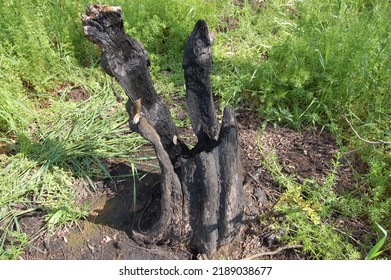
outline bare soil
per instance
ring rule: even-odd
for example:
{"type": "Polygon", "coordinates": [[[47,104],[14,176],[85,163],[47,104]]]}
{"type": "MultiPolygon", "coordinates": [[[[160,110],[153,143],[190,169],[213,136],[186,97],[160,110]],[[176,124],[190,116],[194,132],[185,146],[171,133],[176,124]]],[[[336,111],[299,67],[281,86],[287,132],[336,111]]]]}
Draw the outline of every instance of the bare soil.
{"type": "MultiPolygon", "coordinates": [[[[260,215],[275,215],[272,208],[283,191],[261,164],[261,152],[274,149],[285,172],[294,176],[299,181],[310,178],[322,184],[332,167],[332,162],[339,149],[334,139],[329,133],[315,129],[298,132],[287,128],[276,128],[268,127],[264,130],[260,131],[260,121],[256,115],[248,111],[243,111],[238,117],[240,135],[242,170],[246,203],[245,213],[240,240],[228,248],[222,248],[213,258],[240,259],[263,253],[262,259],[309,259],[308,255],[301,253],[300,248],[292,249],[280,249],[285,245],[280,243],[275,232],[266,224],[261,224],[259,220],[260,215]]],[[[140,259],[198,259],[204,256],[196,256],[182,248],[174,247],[164,244],[155,245],[140,244],[131,239],[130,226],[135,225],[141,229],[150,222],[158,197],[151,196],[152,190],[158,186],[159,174],[153,173],[145,166],[139,166],[140,175],[135,183],[132,177],[93,182],[99,190],[93,194],[87,193],[80,180],[74,184],[80,195],[78,203],[88,201],[91,205],[91,211],[88,218],[63,227],[50,236],[45,233],[38,236],[23,255],[23,259],[140,259]],[[143,211],[141,217],[134,215],[135,211],[143,211]]],[[[340,191],[357,186],[355,172],[365,172],[366,166],[353,153],[345,156],[343,165],[338,171],[338,182],[335,190],[340,191]]],[[[125,162],[109,160],[105,163],[113,178],[123,175],[131,174],[131,167],[125,162]]],[[[43,224],[43,218],[37,213],[23,218],[20,222],[25,231],[32,233],[38,231],[43,224]]],[[[366,225],[357,220],[344,221],[344,225],[359,239],[366,225]]],[[[69,100],[73,100],[85,97],[77,88],[70,92],[69,100]]],[[[191,129],[182,128],[182,135],[192,138],[191,129]]],[[[151,153],[150,147],[146,147],[146,153],[151,153]]]]}

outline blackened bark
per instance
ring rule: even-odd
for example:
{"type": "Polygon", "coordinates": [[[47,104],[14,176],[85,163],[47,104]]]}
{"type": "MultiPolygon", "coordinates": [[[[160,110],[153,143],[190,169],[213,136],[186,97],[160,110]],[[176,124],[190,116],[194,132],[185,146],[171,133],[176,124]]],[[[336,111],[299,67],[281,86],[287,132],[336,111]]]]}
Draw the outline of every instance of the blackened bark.
{"type": "Polygon", "coordinates": [[[183,62],[186,84],[186,98],[187,108],[193,129],[198,139],[198,144],[202,146],[197,148],[201,150],[205,147],[211,146],[217,140],[218,134],[218,122],[212,97],[210,81],[210,75],[212,68],[212,56],[211,47],[213,43],[212,34],[209,34],[205,21],[199,20],[189,38],[186,47],[183,62]]]}
{"type": "MultiPolygon", "coordinates": [[[[156,130],[160,136],[163,145],[165,149],[169,153],[170,159],[174,162],[179,155],[185,152],[187,148],[178,137],[178,131],[173,121],[168,108],[162,99],[155,91],[149,70],[150,63],[148,54],[143,45],[139,42],[125,33],[123,25],[122,11],[120,7],[116,7],[104,5],[88,5],[86,14],[82,18],[84,35],[91,41],[99,45],[102,51],[102,65],[105,72],[114,77],[124,89],[129,98],[128,103],[126,107],[130,116],[134,117],[131,109],[135,100],[142,99],[142,113],[148,121],[156,130]],[[172,140],[177,137],[177,141],[172,140]]],[[[130,122],[131,130],[137,128],[130,122]]]]}
{"type": "Polygon", "coordinates": [[[211,50],[212,40],[205,21],[199,20],[189,38],[186,47],[183,62],[186,84],[186,102],[193,129],[198,139],[198,143],[194,149],[190,151],[180,138],[177,128],[173,122],[168,107],[155,91],[148,67],[150,63],[147,53],[142,44],[124,33],[121,8],[104,5],[88,5],[86,14],[82,17],[84,33],[88,39],[100,46],[102,50],[102,66],[105,72],[114,77],[124,89],[129,98],[127,109],[130,117],[129,126],[153,144],[161,170],[160,199],[155,221],[146,232],[133,228],[134,237],[147,242],[167,242],[184,244],[196,252],[212,254],[221,246],[229,244],[238,235],[243,215],[243,193],[239,155],[238,132],[234,113],[230,108],[225,108],[221,127],[219,127],[212,96],[210,81],[210,73],[212,69],[212,54],[211,50]]]}

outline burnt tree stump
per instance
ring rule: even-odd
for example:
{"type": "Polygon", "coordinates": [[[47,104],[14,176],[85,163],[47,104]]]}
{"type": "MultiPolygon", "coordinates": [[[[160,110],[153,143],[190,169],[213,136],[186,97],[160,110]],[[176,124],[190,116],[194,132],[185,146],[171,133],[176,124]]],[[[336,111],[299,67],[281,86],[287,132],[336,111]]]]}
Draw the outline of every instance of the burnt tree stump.
{"type": "Polygon", "coordinates": [[[114,77],[122,87],[129,98],[126,107],[130,117],[129,124],[130,129],[137,132],[153,145],[161,170],[161,177],[159,191],[159,202],[155,220],[147,231],[141,231],[136,228],[132,230],[134,238],[145,242],[183,244],[196,253],[213,254],[219,247],[230,244],[239,233],[242,219],[244,202],[239,151],[238,130],[234,113],[230,108],[225,108],[221,125],[218,122],[212,97],[210,75],[212,68],[211,37],[205,21],[199,20],[188,39],[183,60],[183,66],[186,83],[186,103],[192,127],[198,139],[197,145],[191,150],[181,139],[178,130],[172,119],[168,106],[155,91],[149,70],[150,61],[147,52],[142,44],[125,33],[121,7],[102,5],[88,5],[86,12],[82,17],[84,35],[102,49],[102,66],[105,72],[114,77]]]}

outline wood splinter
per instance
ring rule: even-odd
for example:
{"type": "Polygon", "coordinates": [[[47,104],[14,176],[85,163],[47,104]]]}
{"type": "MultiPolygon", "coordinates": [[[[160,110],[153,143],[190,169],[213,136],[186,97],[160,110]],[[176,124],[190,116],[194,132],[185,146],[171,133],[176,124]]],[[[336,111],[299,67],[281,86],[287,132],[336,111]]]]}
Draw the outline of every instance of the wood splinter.
{"type": "Polygon", "coordinates": [[[132,112],[133,118],[133,122],[134,124],[138,124],[141,116],[142,116],[141,105],[141,99],[138,99],[134,102],[132,112]]]}

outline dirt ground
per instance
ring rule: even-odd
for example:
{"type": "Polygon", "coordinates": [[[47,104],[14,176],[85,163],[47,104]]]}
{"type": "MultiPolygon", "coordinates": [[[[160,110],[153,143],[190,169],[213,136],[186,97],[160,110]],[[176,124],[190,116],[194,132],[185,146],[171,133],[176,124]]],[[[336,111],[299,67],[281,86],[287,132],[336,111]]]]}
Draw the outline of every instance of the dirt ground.
{"type": "MultiPolygon", "coordinates": [[[[283,191],[261,164],[261,150],[266,151],[273,149],[276,153],[285,172],[293,175],[299,181],[310,177],[321,184],[332,168],[332,161],[339,148],[330,134],[314,129],[297,132],[287,128],[267,128],[260,131],[260,121],[256,115],[248,111],[242,111],[238,117],[240,136],[242,174],[246,202],[245,213],[240,240],[227,250],[222,249],[214,258],[221,259],[242,259],[261,254],[257,259],[308,259],[309,257],[301,252],[299,248],[284,248],[268,225],[259,223],[260,214],[273,215],[273,206],[283,191]]],[[[79,203],[87,201],[91,204],[91,211],[88,218],[60,228],[50,236],[43,234],[39,235],[21,257],[25,259],[63,259],[67,260],[92,259],[149,259],[200,259],[204,256],[196,256],[182,248],[172,247],[165,245],[149,245],[136,243],[131,237],[130,228],[135,224],[142,230],[143,221],[135,218],[134,211],[142,210],[150,206],[151,200],[145,194],[155,187],[160,175],[152,172],[147,168],[139,167],[140,174],[136,183],[136,192],[133,187],[134,182],[132,177],[94,182],[98,190],[95,194],[88,193],[83,186],[83,181],[76,181],[75,186],[79,191],[79,203]]],[[[354,154],[346,155],[345,163],[339,170],[337,188],[350,188],[354,179],[354,169],[364,172],[366,167],[354,154]]],[[[113,177],[131,174],[131,167],[125,162],[109,160],[105,164],[113,177]]],[[[36,214],[21,219],[20,223],[26,232],[34,233],[43,225],[43,218],[36,214]]],[[[191,142],[191,128],[182,128],[182,135],[189,136],[191,142]]],[[[151,153],[151,148],[146,146],[146,153],[151,153]]],[[[73,93],[78,100],[79,91],[73,93]]],[[[361,226],[352,223],[352,227],[361,226]]],[[[183,114],[182,108],[178,113],[183,114]]],[[[73,95],[68,98],[73,100],[73,95]]],[[[143,218],[148,219],[146,214],[143,218]]]]}

